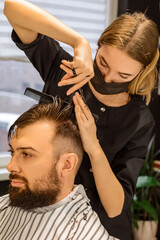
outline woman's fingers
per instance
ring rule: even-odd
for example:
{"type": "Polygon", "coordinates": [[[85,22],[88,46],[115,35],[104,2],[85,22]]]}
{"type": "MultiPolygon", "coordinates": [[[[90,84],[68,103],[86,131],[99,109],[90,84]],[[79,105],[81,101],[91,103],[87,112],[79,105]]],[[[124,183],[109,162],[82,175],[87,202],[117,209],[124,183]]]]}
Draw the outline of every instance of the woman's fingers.
{"type": "MultiPolygon", "coordinates": [[[[83,76],[84,78],[89,77],[90,79],[94,76],[93,74],[89,74],[89,72],[84,69],[86,68],[82,67],[78,66],[79,67],[70,68],[70,67],[63,64],[60,65],[61,69],[62,69],[73,78],[73,76],[75,80],[75,77],[83,76]]],[[[62,81],[64,80],[64,76],[61,80],[62,81]]]]}
{"type": "MultiPolygon", "coordinates": [[[[72,76],[68,73],[66,73],[63,77],[59,83],[60,83],[63,81],[70,79],[71,79],[72,76]]],[[[60,85],[61,85],[62,84],[60,84],[60,85]]]]}
{"type": "Polygon", "coordinates": [[[74,95],[73,99],[75,106],[75,114],[76,118],[80,131],[84,131],[84,129],[85,129],[87,125],[86,124],[88,120],[86,117],[86,116],[83,112],[77,101],[75,96],[74,95]]]}
{"type": "Polygon", "coordinates": [[[70,89],[70,91],[71,93],[77,90],[79,86],[80,87],[81,87],[85,84],[92,78],[93,78],[94,74],[86,65],[81,62],[83,61],[78,60],[75,58],[77,60],[75,60],[71,62],[64,60],[62,60],[62,64],[60,65],[61,69],[63,69],[66,73],[61,80],[58,85],[58,86],[62,86],[75,84],[76,86],[70,89]]]}
{"type": "Polygon", "coordinates": [[[65,74],[64,76],[58,84],[59,87],[69,85],[74,85],[67,91],[67,95],[69,95],[76,91],[87,83],[89,80],[90,79],[88,75],[88,77],[86,77],[82,74],[77,75],[79,76],[74,77],[70,76],[70,73],[65,74]]]}
{"type": "Polygon", "coordinates": [[[67,66],[69,68],[75,67],[74,62],[75,61],[70,61],[72,62],[65,60],[63,60],[61,61],[63,65],[67,66]]]}
{"type": "Polygon", "coordinates": [[[88,81],[88,79],[86,79],[82,80],[81,82],[79,82],[71,87],[67,92],[66,94],[69,95],[73,93],[85,85],[88,81]]]}
{"type": "Polygon", "coordinates": [[[87,122],[85,121],[89,119],[86,118],[86,114],[85,116],[82,110],[79,105],[77,105],[75,106],[75,110],[77,117],[76,117],[79,124],[80,122],[80,121],[84,123],[87,122]]]}
{"type": "Polygon", "coordinates": [[[69,62],[71,61],[64,60],[60,61],[63,62],[61,63],[68,67],[71,68],[76,68],[83,67],[89,70],[89,68],[77,57],[75,57],[73,61],[69,62]]]}
{"type": "Polygon", "coordinates": [[[73,77],[75,77],[84,71],[83,70],[82,68],[81,70],[82,66],[80,65],[83,65],[79,62],[77,65],[75,62],[71,62],[64,60],[62,60],[62,64],[60,65],[61,69],[62,69],[67,73],[68,73],[73,77]]]}
{"type": "MultiPolygon", "coordinates": [[[[72,69],[63,64],[62,65],[61,63],[60,68],[65,71],[68,75],[70,75],[71,78],[73,75],[72,69]]],[[[63,79],[62,77],[61,82],[63,79]]]]}
{"type": "Polygon", "coordinates": [[[80,132],[81,137],[84,149],[88,154],[91,154],[95,148],[95,144],[97,145],[98,140],[97,139],[96,130],[96,126],[92,115],[89,109],[84,102],[78,93],[76,93],[73,97],[73,101],[75,105],[75,114],[78,125],[80,132]]]}
{"type": "MultiPolygon", "coordinates": [[[[71,67],[72,66],[67,66],[63,64],[61,64],[60,67],[62,69],[67,73],[70,74],[71,77],[74,77],[82,73],[83,71],[84,70],[80,67],[74,68],[73,66],[71,67]]],[[[63,78],[62,79],[63,81],[63,78]]]]}
{"type": "MultiPolygon", "coordinates": [[[[58,84],[58,86],[63,86],[67,85],[76,84],[84,80],[87,80],[88,78],[89,77],[84,78],[86,77],[82,74],[81,74],[77,76],[73,78],[74,77],[71,77],[67,79],[65,80],[66,79],[61,80],[58,84]]],[[[69,77],[69,75],[67,76],[69,77]]]]}
{"type": "Polygon", "coordinates": [[[76,92],[75,95],[76,100],[76,104],[78,104],[83,114],[85,115],[86,119],[93,119],[94,121],[94,119],[88,107],[84,102],[82,98],[78,92],[76,92]]]}

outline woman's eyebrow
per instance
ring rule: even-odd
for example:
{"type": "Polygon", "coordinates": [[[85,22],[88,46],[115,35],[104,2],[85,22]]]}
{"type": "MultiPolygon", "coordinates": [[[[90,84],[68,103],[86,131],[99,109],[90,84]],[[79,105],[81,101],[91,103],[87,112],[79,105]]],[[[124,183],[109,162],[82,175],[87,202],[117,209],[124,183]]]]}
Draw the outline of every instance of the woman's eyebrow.
{"type": "MultiPolygon", "coordinates": [[[[120,72],[117,73],[120,75],[133,76],[133,74],[126,73],[120,72]]],[[[104,63],[109,67],[110,67],[106,60],[105,60],[103,56],[100,56],[104,63]]]]}
{"type": "Polygon", "coordinates": [[[121,75],[132,76],[134,75],[132,74],[125,73],[121,72],[117,72],[121,75]]]}

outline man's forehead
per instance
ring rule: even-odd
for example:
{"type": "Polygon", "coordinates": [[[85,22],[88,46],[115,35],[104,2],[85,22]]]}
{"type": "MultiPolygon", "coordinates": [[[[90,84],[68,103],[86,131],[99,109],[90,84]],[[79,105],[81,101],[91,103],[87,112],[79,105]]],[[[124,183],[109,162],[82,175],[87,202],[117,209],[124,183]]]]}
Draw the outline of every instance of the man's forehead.
{"type": "Polygon", "coordinates": [[[42,133],[48,130],[48,129],[52,130],[49,132],[52,132],[52,135],[56,130],[56,125],[54,121],[50,121],[46,119],[42,119],[44,120],[40,120],[26,126],[22,128],[19,128],[19,133],[20,131],[22,135],[23,134],[29,132],[31,135],[32,131],[33,133],[36,132],[42,133]]]}
{"type": "Polygon", "coordinates": [[[17,141],[22,143],[27,142],[25,143],[29,142],[33,144],[35,143],[40,145],[45,144],[49,142],[54,138],[56,131],[56,124],[52,121],[45,120],[43,121],[38,121],[32,124],[26,126],[22,128],[18,128],[16,129],[12,138],[10,142],[11,144],[17,142],[17,141]]]}

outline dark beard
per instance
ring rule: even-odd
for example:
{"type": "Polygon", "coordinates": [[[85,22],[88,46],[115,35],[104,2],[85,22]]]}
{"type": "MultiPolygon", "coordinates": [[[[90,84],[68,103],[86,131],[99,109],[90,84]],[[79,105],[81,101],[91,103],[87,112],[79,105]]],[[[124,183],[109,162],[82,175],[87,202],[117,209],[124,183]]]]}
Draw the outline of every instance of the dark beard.
{"type": "Polygon", "coordinates": [[[54,165],[54,169],[52,169],[51,173],[45,178],[39,179],[35,181],[34,185],[33,190],[30,189],[28,183],[27,179],[20,177],[17,175],[10,174],[10,179],[18,179],[23,180],[23,181],[25,185],[25,189],[21,189],[17,187],[14,187],[10,184],[9,188],[10,206],[20,207],[21,208],[27,210],[36,208],[41,207],[48,206],[55,203],[60,192],[61,187],[61,183],[58,176],[55,166],[54,165]]]}

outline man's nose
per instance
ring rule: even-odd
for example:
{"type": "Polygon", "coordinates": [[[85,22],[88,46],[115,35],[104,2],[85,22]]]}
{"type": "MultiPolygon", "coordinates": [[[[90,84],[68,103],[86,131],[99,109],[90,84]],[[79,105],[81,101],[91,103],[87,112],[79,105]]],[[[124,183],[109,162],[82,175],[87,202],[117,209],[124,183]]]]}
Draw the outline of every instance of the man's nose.
{"type": "Polygon", "coordinates": [[[10,161],[8,165],[7,166],[7,170],[10,172],[16,172],[20,173],[21,171],[21,169],[17,162],[16,157],[14,156],[12,156],[10,161]]]}

